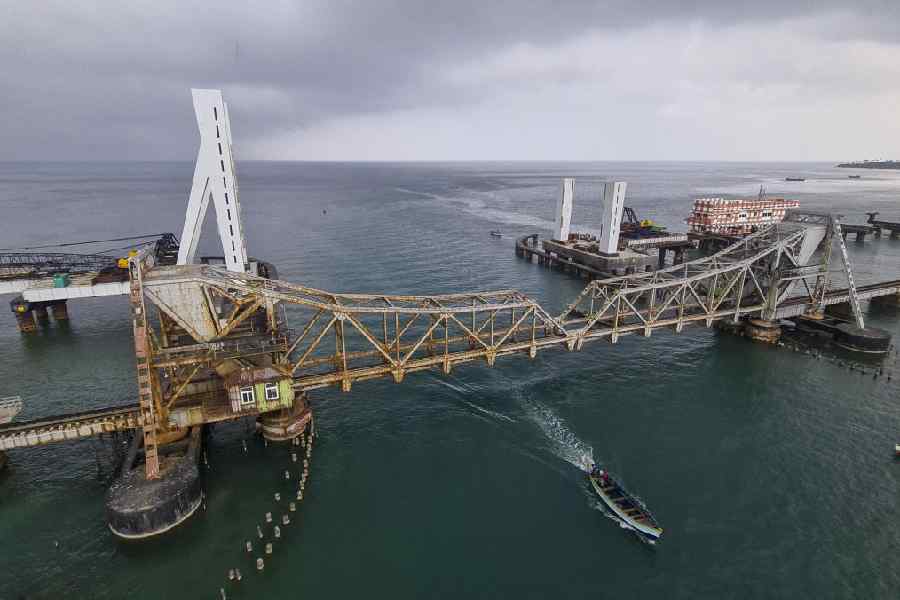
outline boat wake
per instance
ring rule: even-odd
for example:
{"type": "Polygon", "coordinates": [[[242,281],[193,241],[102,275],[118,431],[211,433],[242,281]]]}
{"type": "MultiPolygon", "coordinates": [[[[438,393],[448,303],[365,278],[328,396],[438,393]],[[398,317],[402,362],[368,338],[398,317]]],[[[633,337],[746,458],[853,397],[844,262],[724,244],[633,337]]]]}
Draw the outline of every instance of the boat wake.
{"type": "MultiPolygon", "coordinates": [[[[476,411],[491,417],[513,423],[515,419],[505,414],[495,411],[489,409],[479,405],[469,400],[461,399],[461,402],[470,408],[476,411]]],[[[478,391],[470,385],[460,382],[460,385],[452,383],[444,378],[435,377],[433,381],[438,384],[448,388],[462,395],[471,395],[478,391]]]]}
{"type": "Polygon", "coordinates": [[[525,411],[529,417],[542,431],[551,443],[555,454],[581,470],[588,471],[594,462],[592,447],[586,442],[578,437],[568,426],[565,421],[548,406],[524,394],[520,394],[525,411]]]}
{"type": "Polygon", "coordinates": [[[503,420],[510,422],[514,422],[516,420],[504,414],[485,408],[474,403],[466,400],[462,400],[463,403],[473,409],[484,414],[503,420]]]}

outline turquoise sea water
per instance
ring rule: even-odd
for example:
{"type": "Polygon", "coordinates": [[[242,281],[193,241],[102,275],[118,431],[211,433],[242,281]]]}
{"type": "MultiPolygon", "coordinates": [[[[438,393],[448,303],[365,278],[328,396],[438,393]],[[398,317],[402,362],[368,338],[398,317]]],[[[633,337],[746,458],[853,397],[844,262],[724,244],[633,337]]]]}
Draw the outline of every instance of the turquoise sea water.
{"type": "MultiPolygon", "coordinates": [[[[592,345],[577,353],[554,351],[499,361],[493,370],[479,364],[407,377],[401,386],[387,380],[356,384],[350,394],[328,389],[311,394],[320,434],[314,453],[308,494],[260,575],[242,548],[273,505],[273,492],[293,489],[282,477],[290,450],[258,441],[247,422],[218,426],[210,437],[206,509],[170,535],[140,545],[119,542],[105,529],[103,502],[111,460],[110,446],[87,441],[9,452],[10,466],[0,477],[0,598],[215,598],[223,585],[231,598],[897,598],[900,585],[900,463],[891,456],[900,437],[900,374],[895,353],[884,359],[885,376],[877,379],[799,354],[698,328],[592,345]],[[649,505],[666,532],[660,545],[650,550],[605,516],[576,466],[585,456],[603,462],[649,505]],[[226,571],[239,566],[245,580],[226,585],[226,571]]],[[[857,224],[869,209],[900,221],[900,173],[864,171],[862,180],[847,180],[848,171],[823,164],[696,163],[507,163],[329,164],[239,163],[243,215],[250,254],[276,263],[282,278],[333,291],[420,293],[519,288],[557,314],[581,288],[581,282],[514,257],[514,237],[550,229],[561,176],[576,176],[575,229],[589,229],[596,223],[600,180],[617,177],[629,182],[627,205],[676,230],[695,196],[754,196],[762,183],[770,194],[798,198],[804,208],[838,211],[857,224]],[[508,234],[500,241],[487,234],[496,227],[508,234]],[[787,175],[807,177],[804,183],[783,182],[787,175]]],[[[180,230],[193,169],[188,163],[0,163],[0,248],[180,230]]],[[[20,394],[27,402],[21,419],[133,401],[135,392],[131,329],[124,297],[71,302],[69,326],[50,325],[35,336],[17,333],[12,313],[0,306],[0,395],[20,394]]],[[[860,283],[900,277],[900,239],[848,244],[860,283]]],[[[867,308],[869,322],[900,335],[900,311],[867,308]]],[[[213,227],[200,252],[217,253],[213,227]]]]}

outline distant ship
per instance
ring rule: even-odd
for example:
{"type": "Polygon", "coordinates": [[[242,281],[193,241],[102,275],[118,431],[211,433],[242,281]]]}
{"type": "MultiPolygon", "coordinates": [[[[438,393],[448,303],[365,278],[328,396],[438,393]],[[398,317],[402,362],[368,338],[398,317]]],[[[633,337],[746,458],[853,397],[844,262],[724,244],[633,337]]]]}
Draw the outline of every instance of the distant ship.
{"type": "Polygon", "coordinates": [[[889,169],[900,170],[900,160],[865,160],[862,161],[843,163],[836,165],[839,168],[854,168],[877,169],[889,169]]]}
{"type": "Polygon", "coordinates": [[[732,235],[747,235],[760,226],[780,222],[784,219],[787,210],[799,207],[799,201],[780,198],[765,198],[761,190],[759,198],[754,200],[740,199],[704,198],[695,200],[692,212],[685,221],[693,233],[708,233],[732,235]]]}
{"type": "Polygon", "coordinates": [[[861,175],[848,175],[848,178],[851,179],[860,179],[861,177],[861,175]]]}
{"type": "Polygon", "coordinates": [[[787,177],[786,176],[785,181],[792,182],[804,182],[806,178],[798,177],[787,177]]]}
{"type": "Polygon", "coordinates": [[[491,230],[490,233],[491,236],[499,238],[502,238],[503,236],[502,232],[499,230],[491,230]]]}

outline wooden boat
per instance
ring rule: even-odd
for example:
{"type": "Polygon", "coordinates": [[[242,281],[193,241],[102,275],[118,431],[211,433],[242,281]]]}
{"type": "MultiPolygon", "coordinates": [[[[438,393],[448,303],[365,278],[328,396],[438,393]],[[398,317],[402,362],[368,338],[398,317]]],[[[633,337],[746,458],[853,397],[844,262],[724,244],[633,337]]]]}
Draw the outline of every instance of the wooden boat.
{"type": "Polygon", "coordinates": [[[490,233],[491,236],[499,238],[502,238],[503,236],[502,232],[499,230],[491,230],[490,233]]]}
{"type": "Polygon", "coordinates": [[[649,511],[640,500],[625,490],[617,480],[605,470],[594,464],[588,474],[589,481],[597,494],[614,516],[626,527],[634,531],[641,540],[650,544],[656,544],[664,531],[657,523],[649,511]]]}

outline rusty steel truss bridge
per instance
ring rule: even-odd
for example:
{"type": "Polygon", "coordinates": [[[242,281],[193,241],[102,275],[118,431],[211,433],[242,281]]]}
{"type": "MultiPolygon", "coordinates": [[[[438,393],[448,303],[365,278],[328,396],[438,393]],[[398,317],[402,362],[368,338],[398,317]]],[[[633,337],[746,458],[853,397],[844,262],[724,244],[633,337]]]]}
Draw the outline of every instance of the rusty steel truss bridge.
{"type": "Polygon", "coordinates": [[[859,327],[863,328],[860,299],[900,293],[900,280],[856,288],[838,219],[826,214],[794,212],[783,222],[762,229],[713,254],[658,270],[592,281],[557,315],[521,292],[513,290],[421,296],[333,293],[276,279],[272,265],[250,258],[245,247],[227,108],[218,90],[193,90],[194,104],[201,140],[181,241],[169,233],[121,261],[128,269],[114,285],[88,278],[82,283],[29,292],[30,279],[50,272],[105,269],[112,259],[99,255],[13,253],[0,260],[7,288],[25,290],[19,317],[28,324],[30,302],[116,294],[129,295],[136,363],[137,403],[0,425],[0,451],[88,437],[109,432],[136,430],[142,433],[146,480],[165,477],[158,448],[194,426],[249,417],[261,417],[263,431],[290,437],[293,426],[309,419],[306,393],[331,386],[349,393],[354,383],[383,377],[401,384],[409,373],[433,369],[448,374],[458,365],[480,361],[492,367],[498,358],[516,355],[535,357],[540,350],[555,348],[578,352],[586,342],[606,339],[614,345],[624,335],[650,336],[656,330],[680,332],[685,326],[753,318],[764,323],[799,314],[820,314],[826,305],[849,301],[859,327]],[[201,225],[212,202],[224,255],[218,265],[194,263],[201,225]],[[834,242],[838,242],[848,288],[829,290],[829,269],[834,242]],[[284,384],[291,394],[289,406],[267,395],[284,384]],[[265,384],[265,397],[258,402],[252,390],[265,384]]]}
{"type": "Polygon", "coordinates": [[[545,348],[580,350],[585,342],[604,339],[614,344],[623,334],[649,336],[656,330],[680,331],[687,325],[739,320],[745,317],[772,319],[822,310],[826,304],[900,293],[900,281],[836,290],[827,290],[830,244],[817,263],[808,263],[813,251],[825,241],[840,240],[839,223],[827,217],[796,213],[787,221],[759,231],[714,254],[657,271],[593,281],[557,316],[518,290],[419,296],[334,293],[210,265],[159,266],[147,249],[130,260],[130,283],[138,384],[138,403],[0,426],[0,450],[81,438],[130,428],[143,431],[148,479],[158,477],[157,437],[172,429],[256,415],[256,411],[232,413],[224,394],[222,379],[233,368],[272,366],[289,375],[298,394],[332,386],[348,393],[355,382],[388,377],[400,384],[408,373],[433,369],[448,373],[458,365],[482,361],[491,367],[498,358],[517,354],[532,357],[545,348]]]}

